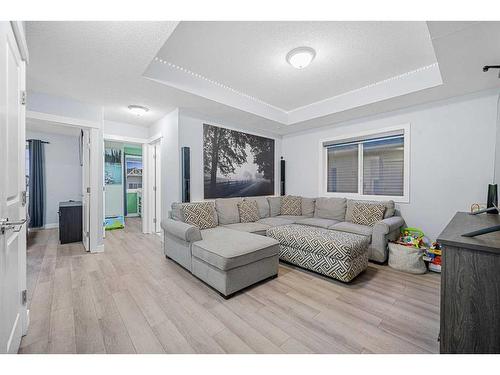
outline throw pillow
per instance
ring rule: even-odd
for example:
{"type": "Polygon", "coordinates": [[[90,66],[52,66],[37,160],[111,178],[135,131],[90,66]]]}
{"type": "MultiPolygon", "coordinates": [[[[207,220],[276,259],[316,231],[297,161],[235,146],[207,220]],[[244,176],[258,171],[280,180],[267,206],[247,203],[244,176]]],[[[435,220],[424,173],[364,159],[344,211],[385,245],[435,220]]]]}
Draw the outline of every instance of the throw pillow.
{"type": "Polygon", "coordinates": [[[193,203],[183,204],[181,208],[182,213],[184,217],[184,222],[198,227],[199,229],[203,229],[212,228],[217,226],[214,213],[215,211],[215,207],[213,202],[197,202],[193,203]]]}
{"type": "Polygon", "coordinates": [[[301,197],[291,196],[285,196],[281,198],[281,203],[280,214],[282,215],[301,216],[302,214],[302,199],[301,197]]]}
{"type": "Polygon", "coordinates": [[[239,214],[240,218],[240,222],[245,223],[250,222],[254,222],[260,219],[260,217],[257,202],[254,200],[244,200],[246,201],[239,202],[238,205],[239,214]]]}
{"type": "Polygon", "coordinates": [[[377,222],[383,219],[385,210],[386,208],[384,204],[376,204],[370,203],[356,202],[353,206],[352,217],[351,222],[357,224],[369,226],[373,226],[377,222]]]}

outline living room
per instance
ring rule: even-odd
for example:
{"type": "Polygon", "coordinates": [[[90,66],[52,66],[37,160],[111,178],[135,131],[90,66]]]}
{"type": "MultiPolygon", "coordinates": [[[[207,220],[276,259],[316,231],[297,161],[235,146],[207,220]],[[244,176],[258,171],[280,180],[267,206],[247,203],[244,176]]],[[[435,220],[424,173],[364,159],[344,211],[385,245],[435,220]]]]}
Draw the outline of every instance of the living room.
{"type": "MultiPolygon", "coordinates": [[[[415,368],[450,366],[449,357],[429,354],[496,354],[500,353],[499,225],[497,184],[500,178],[500,21],[465,8],[445,17],[439,7],[381,16],[391,5],[380,7],[367,6],[365,16],[355,8],[328,21],[319,6],[312,15],[276,15],[277,9],[270,5],[268,19],[213,9],[202,16],[184,5],[166,21],[125,13],[98,21],[90,6],[82,17],[63,12],[55,19],[37,8],[35,18],[16,11],[1,23],[5,110],[0,170],[4,172],[0,192],[2,275],[1,352],[44,356],[4,356],[37,367],[36,357],[61,367],[55,354],[70,354],[72,359],[89,358],[91,363],[155,369],[154,360],[137,354],[190,354],[183,357],[159,356],[179,370],[196,362],[200,371],[212,361],[236,361],[229,366],[260,366],[286,364],[286,371],[308,368],[320,371],[331,365],[322,358],[339,359],[347,372],[356,361],[370,371],[372,354],[396,354],[391,371],[399,371],[411,357],[423,363],[415,368]],[[46,199],[45,190],[62,188],[54,165],[65,165],[65,157],[48,143],[26,149],[26,140],[41,143],[54,132],[71,135],[71,144],[58,145],[79,158],[78,177],[68,177],[78,188],[69,201],[82,209],[67,220],[80,226],[69,229],[62,224],[62,198],[46,199]],[[54,217],[44,224],[37,200],[43,201],[54,217]],[[81,357],[77,354],[128,354],[120,365],[113,356],[81,357]],[[78,239],[66,242],[61,238],[76,232],[78,239]],[[243,357],[223,354],[253,354],[243,357]]],[[[479,357],[487,370],[498,356],[460,356],[457,372],[477,369],[479,357]]]]}

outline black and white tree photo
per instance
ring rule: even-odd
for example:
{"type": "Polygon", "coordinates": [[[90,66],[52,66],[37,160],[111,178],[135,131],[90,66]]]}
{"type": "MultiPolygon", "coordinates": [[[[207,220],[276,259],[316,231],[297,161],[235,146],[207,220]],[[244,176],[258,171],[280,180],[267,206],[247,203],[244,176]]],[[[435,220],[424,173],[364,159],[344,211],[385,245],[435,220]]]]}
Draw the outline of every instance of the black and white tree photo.
{"type": "Polygon", "coordinates": [[[204,199],[210,199],[224,197],[237,197],[267,195],[274,195],[274,140],[225,128],[204,124],[204,199]]]}

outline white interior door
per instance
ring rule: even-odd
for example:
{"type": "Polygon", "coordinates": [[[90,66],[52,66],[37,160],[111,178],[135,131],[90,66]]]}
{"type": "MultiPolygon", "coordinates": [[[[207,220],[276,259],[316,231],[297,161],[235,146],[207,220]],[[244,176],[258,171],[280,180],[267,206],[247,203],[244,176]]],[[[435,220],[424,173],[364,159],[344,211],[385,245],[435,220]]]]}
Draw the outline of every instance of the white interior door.
{"type": "Polygon", "coordinates": [[[27,313],[25,296],[26,280],[26,226],[22,224],[26,219],[25,199],[22,198],[25,191],[25,113],[24,106],[21,102],[25,86],[25,63],[22,61],[10,22],[0,22],[0,177],[0,234],[0,353],[18,353],[21,337],[27,329],[27,313]]]}
{"type": "Polygon", "coordinates": [[[90,200],[90,134],[88,130],[83,130],[82,149],[82,172],[83,176],[82,181],[82,206],[83,224],[82,228],[83,232],[82,234],[83,242],[86,251],[90,251],[90,212],[89,208],[90,200]]]}

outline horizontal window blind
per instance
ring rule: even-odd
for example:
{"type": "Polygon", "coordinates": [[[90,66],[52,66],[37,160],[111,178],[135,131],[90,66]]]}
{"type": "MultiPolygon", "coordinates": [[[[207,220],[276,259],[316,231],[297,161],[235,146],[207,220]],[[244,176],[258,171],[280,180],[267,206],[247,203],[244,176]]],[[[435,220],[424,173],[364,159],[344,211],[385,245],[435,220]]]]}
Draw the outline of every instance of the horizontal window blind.
{"type": "Polygon", "coordinates": [[[397,130],[363,137],[354,137],[340,140],[324,142],[322,146],[326,148],[327,158],[327,192],[350,193],[357,193],[365,195],[396,196],[404,197],[404,130],[397,130]]]}
{"type": "Polygon", "coordinates": [[[363,143],[363,194],[367,195],[404,196],[404,137],[394,137],[371,142],[363,143]]]}
{"type": "Polygon", "coordinates": [[[344,145],[330,148],[327,151],[327,191],[331,192],[354,193],[358,193],[358,145],[344,145]]]}

